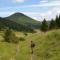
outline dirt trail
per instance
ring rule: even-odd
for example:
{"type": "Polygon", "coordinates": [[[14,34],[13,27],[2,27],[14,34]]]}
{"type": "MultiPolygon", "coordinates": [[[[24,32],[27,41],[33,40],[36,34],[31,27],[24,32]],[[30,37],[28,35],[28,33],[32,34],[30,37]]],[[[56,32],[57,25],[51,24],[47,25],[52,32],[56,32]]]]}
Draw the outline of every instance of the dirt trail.
{"type": "Polygon", "coordinates": [[[16,54],[15,52],[14,56],[11,57],[10,60],[16,60],[16,57],[20,50],[19,49],[19,44],[17,44],[16,47],[16,54]]]}
{"type": "Polygon", "coordinates": [[[34,60],[34,54],[30,54],[30,59],[28,60],[34,60]]]}

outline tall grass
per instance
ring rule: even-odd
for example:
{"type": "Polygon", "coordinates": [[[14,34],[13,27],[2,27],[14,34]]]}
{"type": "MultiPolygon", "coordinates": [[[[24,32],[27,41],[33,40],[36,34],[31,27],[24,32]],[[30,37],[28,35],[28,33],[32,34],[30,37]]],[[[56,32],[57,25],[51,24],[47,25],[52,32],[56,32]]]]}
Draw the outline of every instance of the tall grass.
{"type": "MultiPolygon", "coordinates": [[[[19,51],[15,57],[16,60],[30,60],[31,58],[31,54],[30,41],[33,40],[34,41],[36,45],[34,49],[34,53],[33,60],[60,60],[60,29],[58,30],[53,30],[45,33],[41,32],[33,33],[35,34],[29,33],[28,33],[27,37],[26,35],[25,37],[23,33],[21,33],[24,37],[25,39],[25,41],[20,41],[19,44],[19,51]]],[[[16,51],[16,48],[17,44],[2,42],[0,42],[0,60],[10,60],[11,57],[15,55],[16,51]]],[[[21,37],[20,35],[19,38],[21,37]]],[[[1,36],[2,36],[2,35],[1,34],[1,36]]]]}

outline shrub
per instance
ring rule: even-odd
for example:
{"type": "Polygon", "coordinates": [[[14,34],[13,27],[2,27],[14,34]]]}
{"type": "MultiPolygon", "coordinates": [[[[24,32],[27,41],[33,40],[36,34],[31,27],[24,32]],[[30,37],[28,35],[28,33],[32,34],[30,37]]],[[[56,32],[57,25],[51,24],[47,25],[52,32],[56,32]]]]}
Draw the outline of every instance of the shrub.
{"type": "Polygon", "coordinates": [[[5,42],[7,42],[11,43],[9,42],[14,43],[18,43],[19,42],[17,37],[16,37],[14,33],[11,29],[7,29],[5,32],[4,37],[5,42]]]}
{"type": "Polygon", "coordinates": [[[25,33],[23,34],[26,36],[29,34],[25,33]]]}
{"type": "Polygon", "coordinates": [[[24,37],[20,37],[19,40],[21,41],[25,41],[25,38],[24,37]]]}

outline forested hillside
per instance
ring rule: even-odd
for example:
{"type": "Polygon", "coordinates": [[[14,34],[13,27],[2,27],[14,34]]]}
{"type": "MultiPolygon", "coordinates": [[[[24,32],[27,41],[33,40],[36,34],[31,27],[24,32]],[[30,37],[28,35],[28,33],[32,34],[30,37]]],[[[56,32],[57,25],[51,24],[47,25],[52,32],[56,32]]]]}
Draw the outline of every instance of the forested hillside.
{"type": "Polygon", "coordinates": [[[34,29],[33,29],[29,27],[18,23],[14,21],[9,20],[4,18],[0,18],[0,29],[4,29],[9,28],[17,31],[28,32],[34,32],[34,29]]]}
{"type": "Polygon", "coordinates": [[[16,23],[24,25],[34,29],[39,29],[40,27],[40,22],[33,19],[27,16],[22,13],[21,13],[17,12],[19,13],[15,13],[10,16],[6,17],[6,19],[16,22],[16,23]]]}

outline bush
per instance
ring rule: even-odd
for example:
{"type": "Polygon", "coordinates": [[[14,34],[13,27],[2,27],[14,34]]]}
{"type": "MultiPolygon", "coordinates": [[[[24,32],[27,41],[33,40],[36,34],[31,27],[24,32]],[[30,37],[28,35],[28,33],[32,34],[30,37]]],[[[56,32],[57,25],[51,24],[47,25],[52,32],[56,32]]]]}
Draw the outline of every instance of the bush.
{"type": "Polygon", "coordinates": [[[5,32],[4,37],[5,42],[7,42],[11,43],[9,42],[14,43],[18,43],[19,42],[17,37],[16,37],[14,33],[11,29],[7,29],[5,32]]]}
{"type": "Polygon", "coordinates": [[[25,41],[25,38],[24,37],[20,37],[19,40],[21,41],[25,41]]]}
{"type": "Polygon", "coordinates": [[[25,33],[23,34],[26,36],[29,34],[25,33]]]}

